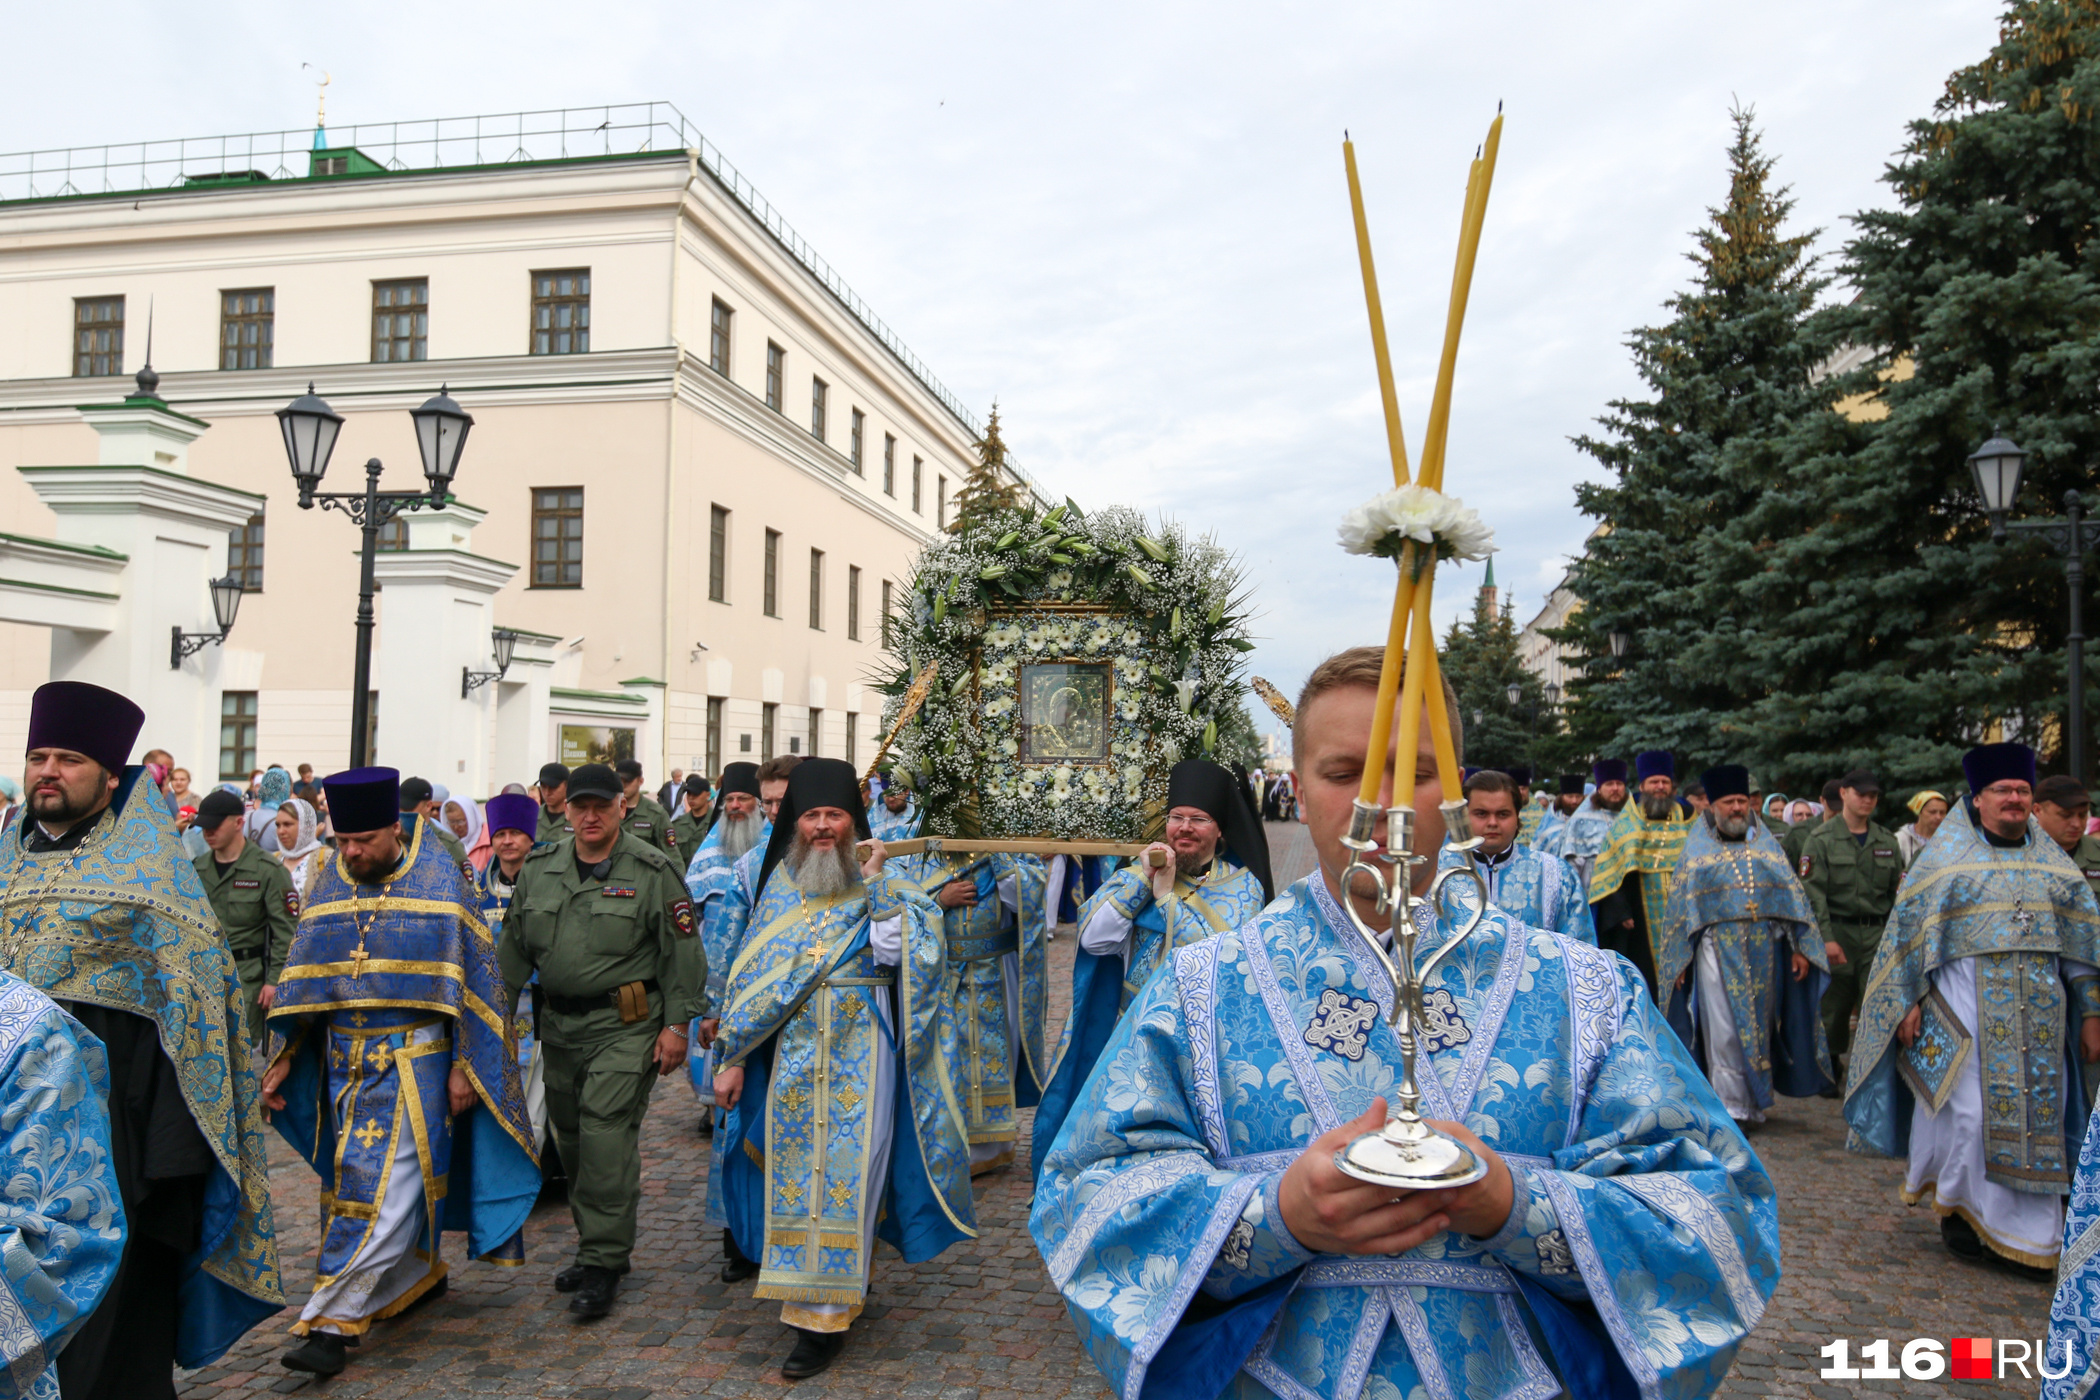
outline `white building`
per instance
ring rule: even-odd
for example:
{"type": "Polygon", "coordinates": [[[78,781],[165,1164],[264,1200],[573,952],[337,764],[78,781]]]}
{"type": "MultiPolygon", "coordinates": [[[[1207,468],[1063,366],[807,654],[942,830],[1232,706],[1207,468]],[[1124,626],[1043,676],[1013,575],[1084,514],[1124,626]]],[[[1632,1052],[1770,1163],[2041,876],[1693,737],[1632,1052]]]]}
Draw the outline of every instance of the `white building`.
{"type": "Polygon", "coordinates": [[[1549,593],[1544,605],[1519,631],[1516,644],[1520,664],[1544,683],[1554,684],[1564,695],[1578,670],[1570,663],[1575,651],[1545,635],[1547,630],[1562,628],[1581,608],[1581,599],[1571,590],[1569,576],[1565,574],[1549,593]]]}
{"type": "Polygon", "coordinates": [[[644,105],[0,156],[0,524],[0,745],[22,738],[28,691],[58,673],[123,685],[149,708],[144,744],[169,748],[199,786],[272,762],[336,768],[348,759],[359,534],[341,513],[299,509],[274,413],[312,384],[345,420],[323,491],[362,490],[366,458],[384,459],[386,490],[422,489],[408,410],[444,387],[475,420],[446,511],[404,515],[383,543],[374,667],[375,759],[476,794],[530,778],[541,762],[632,750],[652,777],[780,751],[871,758],[882,697],[869,688],[893,583],[946,517],[980,429],[964,408],[729,164],[667,104],[644,105]],[[169,628],[197,631],[213,614],[200,582],[231,569],[247,587],[232,634],[169,668],[169,628]],[[489,671],[494,627],[520,634],[504,677],[461,695],[460,671],[489,671]],[[128,394],[147,354],[165,410],[128,394]],[[94,462],[107,468],[84,496],[74,475],[29,470],[94,462]],[[156,481],[182,499],[181,509],[146,502],[156,481]]]}

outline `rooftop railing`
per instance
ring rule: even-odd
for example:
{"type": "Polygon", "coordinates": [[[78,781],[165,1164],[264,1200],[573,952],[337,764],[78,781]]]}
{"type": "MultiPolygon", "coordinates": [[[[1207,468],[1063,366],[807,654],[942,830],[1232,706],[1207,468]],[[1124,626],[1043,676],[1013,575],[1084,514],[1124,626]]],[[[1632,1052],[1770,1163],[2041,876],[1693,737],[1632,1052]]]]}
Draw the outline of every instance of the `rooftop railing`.
{"type": "MultiPolygon", "coordinates": [[[[984,430],[975,416],[727,158],[670,103],[650,102],[343,126],[126,143],[0,154],[0,203],[134,195],[151,191],[310,179],[310,159],[321,136],[331,152],[353,148],[389,172],[410,172],[694,152],[701,167],[915,377],[976,440],[984,430]]],[[[1041,499],[1048,500],[1033,478],[1016,466],[1012,471],[1041,499]]],[[[319,179],[372,178],[371,173],[349,172],[319,179]]]]}

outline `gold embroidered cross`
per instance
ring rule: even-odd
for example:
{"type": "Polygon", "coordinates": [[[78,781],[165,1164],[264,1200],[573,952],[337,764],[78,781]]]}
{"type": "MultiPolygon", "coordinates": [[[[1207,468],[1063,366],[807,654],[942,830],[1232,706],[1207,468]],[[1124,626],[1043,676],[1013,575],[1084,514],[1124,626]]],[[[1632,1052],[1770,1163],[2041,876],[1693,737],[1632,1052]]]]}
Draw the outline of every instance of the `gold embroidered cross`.
{"type": "Polygon", "coordinates": [[[791,1181],[781,1186],[780,1190],[784,1202],[790,1208],[800,1208],[804,1193],[804,1187],[801,1182],[791,1181]]]}
{"type": "Polygon", "coordinates": [[[375,1118],[370,1118],[364,1126],[352,1133],[368,1151],[373,1144],[381,1137],[385,1135],[378,1125],[375,1118]]]}
{"type": "Polygon", "coordinates": [[[392,1054],[385,1041],[378,1042],[367,1056],[367,1061],[375,1071],[383,1071],[392,1063],[392,1054]]]}
{"type": "Polygon", "coordinates": [[[368,1018],[366,1014],[362,1011],[357,1011],[352,1014],[350,1018],[351,1024],[356,1027],[361,1028],[367,1024],[368,1018]]]}
{"type": "Polygon", "coordinates": [[[849,1113],[856,1107],[861,1100],[861,1096],[849,1085],[841,1088],[835,1096],[842,1110],[849,1113]]]}
{"type": "Polygon", "coordinates": [[[827,1192],[835,1208],[843,1209],[853,1194],[852,1189],[847,1183],[839,1182],[831,1186],[827,1192]]]}
{"type": "Polygon", "coordinates": [[[808,1095],[798,1084],[781,1091],[781,1106],[791,1115],[799,1116],[808,1101],[808,1095]]]}

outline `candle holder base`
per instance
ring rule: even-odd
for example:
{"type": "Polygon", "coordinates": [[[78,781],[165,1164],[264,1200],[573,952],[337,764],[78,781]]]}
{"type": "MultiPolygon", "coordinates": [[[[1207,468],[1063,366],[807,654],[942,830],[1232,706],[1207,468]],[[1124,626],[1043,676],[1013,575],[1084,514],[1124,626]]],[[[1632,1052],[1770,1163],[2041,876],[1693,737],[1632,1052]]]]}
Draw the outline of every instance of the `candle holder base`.
{"type": "Polygon", "coordinates": [[[1360,1135],[1334,1156],[1337,1168],[1353,1178],[1397,1190],[1446,1189],[1472,1185],[1488,1175],[1488,1166],[1467,1146],[1418,1120],[1394,1119],[1384,1130],[1360,1135]]]}

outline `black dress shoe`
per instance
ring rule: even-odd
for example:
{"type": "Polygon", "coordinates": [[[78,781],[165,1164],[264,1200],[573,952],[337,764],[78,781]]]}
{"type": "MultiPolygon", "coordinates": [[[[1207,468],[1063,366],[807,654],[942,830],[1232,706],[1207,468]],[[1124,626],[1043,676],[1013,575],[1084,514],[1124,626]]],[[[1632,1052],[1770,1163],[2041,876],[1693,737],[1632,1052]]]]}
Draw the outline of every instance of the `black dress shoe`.
{"type": "Polygon", "coordinates": [[[783,1379],[797,1380],[818,1374],[827,1369],[842,1351],[847,1334],[843,1332],[815,1332],[795,1327],[797,1338],[795,1346],[781,1368],[783,1379]]]}
{"type": "Polygon", "coordinates": [[[1985,1249],[1973,1226],[1959,1215],[1949,1215],[1942,1218],[1941,1227],[1943,1241],[1952,1253],[1965,1260],[1982,1260],[1985,1256],[1985,1249]]]}
{"type": "Polygon", "coordinates": [[[613,1270],[598,1266],[585,1265],[568,1309],[580,1320],[594,1320],[609,1315],[618,1290],[619,1276],[613,1270]]]}
{"type": "Polygon", "coordinates": [[[345,1339],[337,1334],[315,1331],[308,1335],[303,1344],[281,1356],[281,1363],[286,1369],[327,1377],[336,1375],[345,1369],[347,1362],[345,1339]]]}
{"type": "Polygon", "coordinates": [[[584,1278],[586,1265],[572,1264],[558,1271],[554,1278],[554,1287],[558,1293],[574,1293],[584,1278]]]}
{"type": "Polygon", "coordinates": [[[735,1240],[733,1233],[726,1229],[723,1233],[723,1247],[726,1261],[721,1274],[722,1281],[730,1283],[740,1282],[755,1277],[760,1271],[760,1265],[742,1253],[735,1240]]]}

